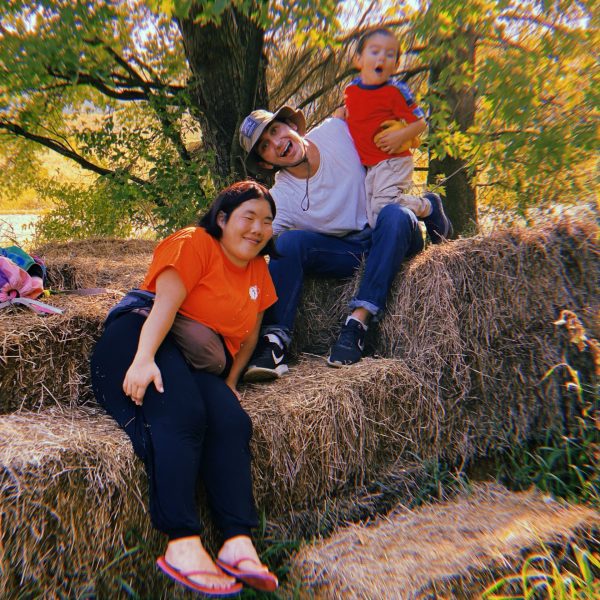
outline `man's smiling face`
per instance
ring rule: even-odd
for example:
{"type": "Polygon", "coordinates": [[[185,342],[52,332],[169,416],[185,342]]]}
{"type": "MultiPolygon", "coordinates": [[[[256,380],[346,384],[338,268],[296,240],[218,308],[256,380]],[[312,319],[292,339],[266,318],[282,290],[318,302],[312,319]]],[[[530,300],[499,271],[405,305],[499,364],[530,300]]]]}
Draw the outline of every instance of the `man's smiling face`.
{"type": "Polygon", "coordinates": [[[284,168],[298,165],[305,157],[305,146],[303,138],[297,133],[295,125],[274,120],[266,127],[255,146],[255,150],[262,160],[261,166],[265,168],[273,168],[273,166],[284,168]]]}

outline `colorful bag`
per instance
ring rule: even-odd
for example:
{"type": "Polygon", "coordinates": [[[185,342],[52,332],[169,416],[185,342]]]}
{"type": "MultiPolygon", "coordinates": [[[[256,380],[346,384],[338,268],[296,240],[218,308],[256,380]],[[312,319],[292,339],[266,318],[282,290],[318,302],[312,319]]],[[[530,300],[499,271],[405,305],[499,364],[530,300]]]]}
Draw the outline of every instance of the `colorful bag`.
{"type": "Polygon", "coordinates": [[[37,301],[44,292],[44,280],[46,273],[45,265],[41,259],[31,256],[17,246],[13,246],[5,248],[0,248],[0,308],[16,304],[24,304],[36,312],[47,314],[62,314],[62,310],[37,301]]]}

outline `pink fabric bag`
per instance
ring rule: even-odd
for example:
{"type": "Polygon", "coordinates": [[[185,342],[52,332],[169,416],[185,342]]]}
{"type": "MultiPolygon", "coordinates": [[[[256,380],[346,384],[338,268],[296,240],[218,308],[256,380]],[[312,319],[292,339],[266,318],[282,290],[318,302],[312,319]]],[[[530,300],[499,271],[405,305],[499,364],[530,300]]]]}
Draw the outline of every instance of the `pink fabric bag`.
{"type": "Polygon", "coordinates": [[[0,302],[5,302],[19,297],[26,298],[37,299],[43,292],[43,281],[41,277],[31,276],[10,259],[0,255],[0,302]]]}
{"type": "Polygon", "coordinates": [[[43,282],[43,278],[36,275],[31,275],[10,259],[5,256],[0,256],[0,309],[13,305],[19,304],[24,305],[36,312],[42,314],[62,314],[63,310],[35,300],[44,293],[43,282]]]}

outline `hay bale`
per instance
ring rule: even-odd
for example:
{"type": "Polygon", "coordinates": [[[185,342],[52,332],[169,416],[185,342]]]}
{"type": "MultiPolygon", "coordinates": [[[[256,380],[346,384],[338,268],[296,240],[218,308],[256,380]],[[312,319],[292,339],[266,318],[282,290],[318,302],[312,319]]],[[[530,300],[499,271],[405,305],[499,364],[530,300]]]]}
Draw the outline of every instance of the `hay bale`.
{"type": "Polygon", "coordinates": [[[103,323],[109,308],[117,302],[120,297],[118,293],[109,293],[96,296],[51,296],[47,303],[64,309],[64,315],[40,316],[22,307],[11,307],[0,311],[0,414],[22,408],[36,409],[53,404],[77,405],[90,401],[92,397],[89,387],[89,354],[101,332],[103,323]]]}
{"type": "Polygon", "coordinates": [[[143,240],[91,239],[41,246],[32,252],[46,259],[48,274],[47,287],[54,290],[75,290],[83,288],[108,288],[108,292],[93,296],[78,296],[52,295],[43,301],[65,310],[64,315],[40,316],[22,307],[3,309],[0,313],[0,414],[22,408],[36,409],[52,404],[82,404],[92,399],[89,387],[89,355],[102,330],[102,324],[108,311],[120,298],[120,294],[140,284],[148,267],[156,242],[143,240]]]}
{"type": "Polygon", "coordinates": [[[443,504],[431,505],[412,512],[401,507],[386,517],[364,525],[351,525],[329,538],[304,546],[292,559],[287,597],[323,599],[412,599],[433,597],[476,598],[492,580],[510,572],[519,571],[524,553],[540,550],[542,546],[563,548],[569,542],[585,543],[591,540],[590,531],[600,526],[600,515],[591,508],[561,504],[535,491],[512,493],[497,485],[476,486],[473,493],[443,504]]]}
{"type": "Polygon", "coordinates": [[[378,470],[388,467],[400,457],[407,463],[414,464],[409,458],[419,447],[421,436],[430,437],[440,424],[429,408],[421,403],[422,383],[401,361],[390,359],[366,359],[348,371],[328,368],[323,360],[303,358],[289,376],[268,386],[251,385],[243,392],[242,404],[253,421],[253,466],[257,503],[266,507],[270,518],[285,516],[291,512],[314,508],[322,500],[349,493],[373,479],[378,470]]]}
{"type": "Polygon", "coordinates": [[[47,244],[35,249],[33,253],[45,259],[47,267],[48,287],[58,290],[103,287],[125,291],[137,286],[141,283],[150,263],[153,251],[158,242],[146,240],[127,240],[107,238],[94,238],[87,240],[47,244]]]}
{"type": "MultiPolygon", "coordinates": [[[[0,416],[0,596],[4,598],[41,597],[47,598],[88,597],[93,590],[102,597],[117,597],[120,586],[114,576],[119,575],[126,582],[132,579],[141,555],[147,552],[145,548],[134,550],[131,556],[123,558],[123,554],[141,543],[156,547],[157,537],[151,530],[145,508],[145,482],[141,465],[134,458],[132,449],[124,433],[106,416],[89,409],[54,408],[40,413],[23,412],[0,416]]],[[[153,569],[143,568],[145,578],[160,587],[160,578],[154,576],[153,569]]]]}
{"type": "MultiPolygon", "coordinates": [[[[393,286],[386,314],[378,327],[372,327],[368,335],[369,346],[374,355],[402,359],[426,386],[422,389],[429,397],[420,401],[444,411],[443,431],[446,439],[431,439],[432,444],[444,446],[448,460],[467,459],[528,438],[537,431],[561,425],[560,390],[553,380],[541,381],[547,370],[561,361],[557,333],[553,323],[563,308],[574,310],[594,336],[600,327],[600,253],[597,224],[563,221],[542,227],[506,230],[431,247],[404,265],[393,286]]],[[[344,307],[358,286],[358,276],[344,284],[319,281],[308,281],[296,328],[295,351],[306,347],[324,352],[333,342],[346,312],[344,307]]]]}
{"type": "MultiPolygon", "coordinates": [[[[600,300],[598,292],[600,277],[599,227],[597,223],[564,219],[544,226],[506,229],[430,247],[403,265],[391,290],[386,313],[378,328],[372,328],[368,337],[371,353],[387,357],[417,357],[425,355],[439,347],[436,331],[446,332],[446,321],[453,321],[460,331],[466,322],[477,342],[489,342],[506,332],[517,335],[530,324],[541,325],[556,318],[558,307],[569,308],[577,312],[592,335],[600,337],[600,300]]],[[[345,282],[307,278],[296,324],[293,349],[297,352],[309,351],[326,352],[334,341],[347,311],[347,303],[358,288],[359,274],[345,282]]]]}
{"type": "MultiPolygon", "coordinates": [[[[95,409],[54,407],[38,413],[24,412],[0,416],[0,598],[30,597],[61,598],[99,597],[104,598],[126,597],[125,584],[141,598],[192,598],[154,568],[154,561],[164,550],[166,539],[151,528],[147,510],[147,483],[142,464],[134,455],[128,439],[110,418],[95,409]]],[[[375,503],[383,501],[383,492],[370,489],[354,500],[348,496],[343,507],[339,501],[335,507],[321,505],[303,515],[301,521],[293,514],[267,526],[267,537],[276,533],[296,537],[300,531],[315,533],[323,528],[322,518],[351,516],[359,507],[362,515],[371,514],[375,503]]],[[[206,524],[204,540],[214,553],[218,548],[218,537],[203,505],[203,520],[206,524]]],[[[387,481],[401,489],[415,481],[415,473],[396,474],[387,481]]],[[[273,481],[261,497],[272,496],[279,482],[273,481]]]]}

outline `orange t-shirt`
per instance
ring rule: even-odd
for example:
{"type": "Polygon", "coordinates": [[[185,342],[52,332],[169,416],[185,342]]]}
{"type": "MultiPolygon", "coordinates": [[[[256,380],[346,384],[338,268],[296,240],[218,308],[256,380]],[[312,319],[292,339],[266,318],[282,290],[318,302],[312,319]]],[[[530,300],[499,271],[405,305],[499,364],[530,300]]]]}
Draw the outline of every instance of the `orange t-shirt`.
{"type": "Polygon", "coordinates": [[[188,227],[174,233],[161,242],[155,249],[151,265],[141,288],[152,292],[156,292],[156,278],[167,267],[175,267],[188,292],[178,312],[211,328],[223,337],[228,350],[234,357],[238,352],[242,342],[254,328],[258,314],[277,301],[275,289],[264,256],[259,256],[249,262],[246,267],[237,267],[226,257],[219,242],[200,227],[188,227]]]}

